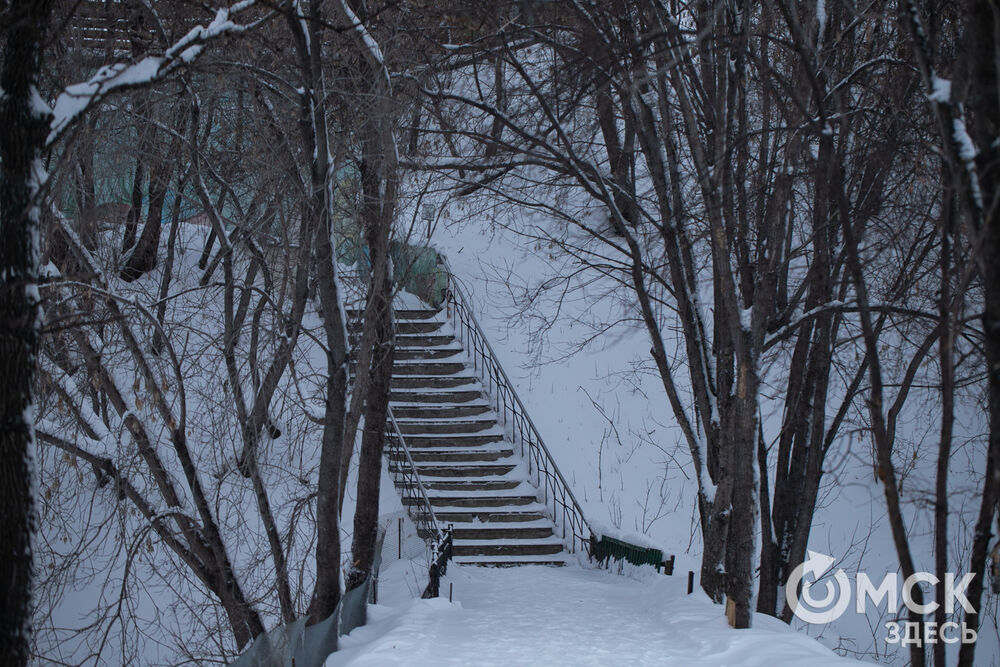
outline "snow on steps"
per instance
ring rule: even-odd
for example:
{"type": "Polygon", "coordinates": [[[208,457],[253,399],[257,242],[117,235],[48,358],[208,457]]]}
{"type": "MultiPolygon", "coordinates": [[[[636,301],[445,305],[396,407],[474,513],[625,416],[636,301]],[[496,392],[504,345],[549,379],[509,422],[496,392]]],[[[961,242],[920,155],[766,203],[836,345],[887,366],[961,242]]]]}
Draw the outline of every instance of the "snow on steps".
{"type": "Polygon", "coordinates": [[[493,427],[490,432],[430,434],[404,434],[408,445],[411,450],[423,448],[436,448],[475,447],[479,448],[494,443],[501,442],[504,438],[503,432],[493,427]]]}
{"type": "Polygon", "coordinates": [[[501,556],[454,556],[454,562],[460,565],[470,565],[494,567],[511,567],[536,565],[547,566],[564,566],[574,561],[564,553],[549,554],[543,559],[536,556],[511,555],[501,556]]]}
{"type": "Polygon", "coordinates": [[[418,419],[423,418],[431,420],[451,419],[478,416],[492,411],[491,406],[483,401],[472,401],[462,404],[396,404],[393,409],[396,419],[418,419]]]}
{"type": "MultiPolygon", "coordinates": [[[[563,565],[569,561],[563,546],[537,497],[537,490],[519,475],[514,452],[483,391],[482,385],[465,363],[464,349],[450,332],[450,326],[435,310],[397,310],[397,355],[391,386],[390,403],[439,523],[453,524],[454,556],[455,563],[486,566],[563,565]]],[[[422,506],[403,500],[413,514],[420,515],[422,506]]],[[[389,459],[390,470],[406,463],[395,458],[389,459]]]]}
{"type": "MultiPolygon", "coordinates": [[[[515,463],[477,464],[466,462],[435,462],[430,464],[414,461],[421,478],[432,477],[464,478],[506,475],[514,470],[515,463]]],[[[390,461],[390,469],[394,469],[395,463],[390,461]]]]}
{"type": "Polygon", "coordinates": [[[413,463],[435,463],[458,462],[468,463],[486,461],[494,462],[513,456],[513,448],[451,448],[437,447],[435,448],[411,448],[410,452],[413,463]]]}
{"type": "Polygon", "coordinates": [[[453,389],[457,387],[467,386],[475,383],[475,378],[458,375],[399,375],[391,379],[393,389],[453,389]]]}
{"type": "Polygon", "coordinates": [[[488,430],[496,427],[496,419],[480,418],[466,419],[460,418],[445,420],[424,419],[420,420],[404,420],[396,418],[401,431],[405,435],[457,434],[464,434],[488,430]]]}
{"type": "Polygon", "coordinates": [[[393,388],[390,393],[390,401],[394,403],[398,402],[406,404],[421,403],[427,403],[439,406],[450,404],[468,402],[483,398],[481,389],[467,389],[463,390],[451,389],[444,391],[436,391],[423,389],[403,390],[393,388]]]}
{"type": "Polygon", "coordinates": [[[523,482],[502,477],[492,478],[484,477],[476,480],[422,480],[424,488],[439,491],[462,491],[466,492],[471,490],[484,491],[507,491],[519,487],[523,482]]]}
{"type": "MultiPolygon", "coordinates": [[[[429,501],[433,507],[455,507],[470,508],[493,507],[525,506],[537,502],[534,496],[526,496],[491,493],[489,494],[463,495],[456,495],[437,493],[429,494],[429,501]]],[[[415,501],[404,501],[404,505],[411,504],[421,504],[415,501]]]]}

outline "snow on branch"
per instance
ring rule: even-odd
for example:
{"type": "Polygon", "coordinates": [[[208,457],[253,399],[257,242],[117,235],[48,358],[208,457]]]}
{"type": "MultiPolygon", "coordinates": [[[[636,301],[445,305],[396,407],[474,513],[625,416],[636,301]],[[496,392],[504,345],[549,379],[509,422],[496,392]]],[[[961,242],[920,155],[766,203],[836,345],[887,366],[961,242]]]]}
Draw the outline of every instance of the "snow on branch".
{"type": "Polygon", "coordinates": [[[372,68],[377,71],[385,68],[383,55],[378,44],[367,30],[362,22],[345,0],[338,0],[334,4],[335,9],[345,21],[349,23],[356,33],[360,43],[364,46],[365,56],[372,68]]]}
{"type": "Polygon", "coordinates": [[[202,52],[207,43],[221,36],[241,33],[259,24],[263,19],[247,24],[236,24],[231,17],[256,5],[256,0],[243,0],[231,6],[218,9],[213,20],[206,26],[197,25],[175,43],[161,56],[148,56],[133,64],[119,63],[103,66],[88,81],[67,86],[59,95],[52,110],[53,115],[46,144],[51,146],[85,113],[104,98],[117,90],[148,85],[163,78],[178,67],[192,63],[202,52]]]}

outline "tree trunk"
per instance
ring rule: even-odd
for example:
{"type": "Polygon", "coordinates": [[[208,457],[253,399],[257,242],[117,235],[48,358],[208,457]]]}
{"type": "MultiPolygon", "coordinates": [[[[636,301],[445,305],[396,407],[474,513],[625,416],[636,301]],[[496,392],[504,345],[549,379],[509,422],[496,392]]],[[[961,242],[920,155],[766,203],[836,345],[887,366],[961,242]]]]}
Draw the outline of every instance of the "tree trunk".
{"type": "Polygon", "coordinates": [[[350,590],[363,584],[371,571],[375,555],[374,550],[377,540],[381,468],[394,354],[392,299],[392,278],[389,254],[389,239],[394,217],[397,188],[395,165],[386,156],[385,146],[392,141],[391,117],[383,99],[367,122],[362,146],[366,156],[360,165],[363,196],[362,218],[372,263],[372,271],[365,317],[374,318],[374,340],[368,356],[371,361],[368,367],[358,367],[357,374],[368,373],[364,406],[364,426],[359,462],[358,488],[352,548],[352,565],[346,577],[346,588],[350,590]]]}
{"type": "MultiPolygon", "coordinates": [[[[156,313],[157,320],[162,327],[166,314],[167,298],[172,277],[177,236],[179,227],[179,221],[182,199],[180,195],[186,182],[186,177],[182,176],[178,183],[177,190],[177,195],[174,201],[168,238],[164,269],[162,274],[156,313]]],[[[155,331],[153,336],[152,349],[155,354],[159,355],[163,347],[164,341],[159,331],[155,331]]]]}
{"type": "MultiPolygon", "coordinates": [[[[954,417],[955,383],[954,352],[954,331],[952,311],[951,282],[952,241],[954,232],[955,195],[954,182],[946,163],[942,167],[943,196],[941,225],[939,316],[939,359],[941,383],[941,423],[935,486],[934,529],[934,545],[935,575],[943,582],[948,571],[948,475],[952,444],[954,417]]],[[[934,619],[939,628],[948,620],[945,604],[946,592],[943,584],[935,587],[935,602],[939,605],[935,612],[934,619]]],[[[932,646],[935,667],[947,667],[947,657],[944,642],[939,641],[932,646]]]]}
{"type": "Polygon", "coordinates": [[[317,280],[328,347],[327,364],[328,369],[327,394],[317,494],[317,544],[316,549],[317,579],[313,599],[309,609],[310,623],[317,623],[329,617],[335,610],[340,600],[340,552],[339,501],[340,466],[344,441],[344,422],[346,410],[347,368],[347,341],[345,335],[345,324],[341,319],[339,287],[334,274],[334,260],[329,227],[321,224],[317,234],[317,280]]]}
{"type": "Polygon", "coordinates": [[[0,517],[0,653],[10,665],[25,665],[29,660],[31,638],[32,537],[37,521],[32,487],[37,477],[34,468],[34,430],[32,420],[32,389],[41,320],[37,283],[39,271],[39,175],[33,173],[47,135],[49,115],[34,108],[35,89],[41,67],[42,41],[49,18],[51,0],[14,0],[5,10],[3,67],[0,77],[0,86],[4,92],[0,102],[0,124],[5,130],[0,133],[0,228],[4,229],[0,251],[0,375],[6,384],[0,395],[0,517]]]}
{"type": "Polygon", "coordinates": [[[120,273],[120,277],[127,282],[133,281],[155,268],[159,246],[162,223],[162,217],[170,174],[166,163],[158,159],[150,165],[149,184],[149,206],[146,221],[141,235],[120,273]]]}
{"type": "MultiPolygon", "coordinates": [[[[759,428],[757,421],[759,381],[755,372],[756,362],[749,354],[743,354],[737,370],[735,422],[732,427],[732,441],[728,444],[731,450],[732,506],[726,549],[726,596],[735,604],[733,623],[736,628],[751,627],[753,608],[754,559],[757,552],[755,538],[758,527],[757,500],[758,496],[757,439],[759,428]]],[[[745,330],[744,337],[750,339],[751,333],[745,330]]]]}
{"type": "Polygon", "coordinates": [[[138,223],[142,213],[143,191],[145,180],[145,164],[143,156],[139,155],[136,160],[136,166],[133,177],[131,197],[131,206],[127,215],[122,249],[123,253],[128,252],[135,243],[138,227],[138,223]]]}
{"type": "MultiPolygon", "coordinates": [[[[348,376],[348,344],[341,290],[336,271],[336,258],[332,240],[332,192],[327,183],[332,164],[327,123],[326,91],[324,85],[321,47],[324,22],[322,3],[310,3],[308,21],[301,22],[289,13],[287,20],[294,35],[302,80],[299,123],[307,146],[311,145],[313,155],[310,178],[311,193],[304,214],[316,220],[316,276],[327,348],[327,395],[317,492],[316,584],[309,610],[309,624],[315,624],[332,616],[340,600],[340,548],[339,503],[340,468],[345,438],[344,433],[348,376]]],[[[326,648],[336,649],[336,640],[334,635],[326,648]]]]}
{"type": "MultiPolygon", "coordinates": [[[[1000,146],[995,139],[1000,133],[1000,74],[996,53],[997,40],[1000,36],[1000,8],[994,3],[969,0],[966,13],[968,34],[970,71],[968,108],[972,119],[972,137],[978,150],[975,159],[983,208],[981,234],[982,243],[980,261],[984,294],[983,326],[987,376],[989,431],[988,452],[981,506],[974,533],[970,569],[976,575],[969,587],[967,597],[977,612],[965,614],[965,623],[974,631],[978,629],[983,615],[982,596],[986,571],[986,558],[1000,494],[1000,228],[998,190],[1000,183],[1000,146]]],[[[976,643],[968,643],[960,648],[959,665],[972,666],[976,643]]]]}
{"type": "Polygon", "coordinates": [[[363,584],[371,572],[375,556],[375,547],[377,542],[382,455],[384,446],[389,395],[394,357],[394,344],[392,332],[391,282],[387,276],[375,297],[377,302],[374,316],[378,318],[373,360],[364,413],[364,428],[359,459],[359,472],[352,549],[352,565],[345,578],[345,589],[351,590],[363,584]]]}
{"type": "MultiPolygon", "coordinates": [[[[377,535],[378,501],[383,445],[393,362],[394,344],[392,325],[392,273],[388,251],[398,194],[398,156],[395,138],[395,110],[389,71],[374,40],[358,17],[361,3],[347,0],[335,0],[333,7],[338,19],[357,28],[353,33],[361,58],[361,73],[364,81],[371,81],[370,90],[363,91],[371,102],[362,120],[361,143],[361,183],[363,200],[361,216],[372,263],[372,274],[366,314],[377,318],[375,344],[372,349],[371,375],[365,409],[365,425],[359,462],[358,494],[352,549],[352,566],[346,578],[347,589],[358,587],[371,572],[377,535]]],[[[359,367],[359,374],[367,370],[359,367]]]]}

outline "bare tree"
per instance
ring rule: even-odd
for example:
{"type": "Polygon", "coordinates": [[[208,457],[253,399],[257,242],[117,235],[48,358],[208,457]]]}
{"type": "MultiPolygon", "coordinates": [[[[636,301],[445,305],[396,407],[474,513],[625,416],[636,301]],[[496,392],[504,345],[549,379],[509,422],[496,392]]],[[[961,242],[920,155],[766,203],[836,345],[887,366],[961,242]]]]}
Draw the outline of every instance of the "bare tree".
{"type": "MultiPolygon", "coordinates": [[[[233,641],[206,620],[203,633],[176,639],[178,650],[200,656],[231,657],[272,625],[306,617],[311,625],[331,617],[340,601],[340,495],[357,421],[348,421],[348,347],[342,282],[335,258],[334,194],[341,165],[356,147],[362,167],[360,219],[374,264],[365,327],[374,332],[369,352],[373,381],[362,395],[366,431],[362,441],[359,513],[355,519],[356,585],[369,575],[377,526],[379,478],[392,360],[392,279],[388,240],[394,223],[397,187],[395,116],[388,69],[362,21],[347,4],[294,1],[259,10],[254,19],[270,27],[267,40],[250,35],[211,54],[173,84],[180,97],[176,114],[146,113],[139,121],[148,136],[136,164],[149,173],[149,214],[120,276],[110,278],[121,254],[107,239],[129,234],[129,229],[105,229],[96,253],[80,243],[69,220],[53,209],[54,224],[71,248],[77,272],[54,279],[48,289],[61,306],[51,311],[62,324],[50,332],[45,351],[45,442],[70,458],[47,456],[45,508],[53,518],[68,510],[64,496],[85,481],[64,486],[58,481],[67,461],[90,464],[99,511],[81,532],[91,535],[119,522],[123,549],[105,555],[85,546],[56,568],[58,546],[45,551],[54,570],[45,578],[46,594],[75,583],[82,559],[93,556],[110,571],[124,570],[125,583],[111,605],[98,604],[97,621],[68,639],[58,628],[48,628],[45,642],[68,647],[80,640],[101,658],[113,633],[135,637],[147,621],[124,612],[138,596],[128,578],[153,567],[166,587],[189,593],[189,605],[207,617],[224,615],[233,641]],[[163,263],[160,220],[174,182],[170,229],[163,263]],[[199,239],[201,277],[192,283],[185,253],[199,239]],[[123,537],[130,526],[148,538],[149,555],[123,537]],[[361,144],[354,148],[337,128],[355,128],[361,144]],[[120,429],[129,448],[111,446],[108,434],[120,429]],[[358,98],[375,100],[360,119],[354,115],[358,98]],[[130,390],[120,379],[124,370],[141,378],[130,390]],[[198,299],[215,318],[189,311],[198,299]],[[180,219],[181,206],[200,212],[188,222],[180,219]],[[316,358],[325,358],[325,369],[312,368],[316,358]],[[226,76],[231,88],[211,85],[226,76]],[[158,269],[158,280],[138,279],[158,269]]],[[[155,6],[146,17],[156,25],[166,24],[155,6]]],[[[159,605],[183,604],[173,594],[159,605]]],[[[335,632],[324,648],[336,649],[335,632]]]]}
{"type": "Polygon", "coordinates": [[[31,635],[32,537],[35,531],[34,464],[33,398],[32,385],[35,372],[41,317],[37,283],[39,278],[39,196],[45,180],[39,164],[48,132],[49,111],[40,105],[37,85],[52,2],[9,2],[0,13],[3,42],[3,59],[0,83],[5,93],[0,101],[0,117],[7,129],[0,140],[0,225],[5,235],[0,257],[0,318],[4,322],[0,336],[0,370],[10,383],[3,393],[0,421],[0,479],[3,513],[0,541],[4,545],[0,575],[5,596],[0,617],[0,651],[15,664],[27,664],[31,635]]]}
{"type": "MultiPolygon", "coordinates": [[[[928,96],[930,114],[936,128],[942,156],[942,190],[947,201],[944,214],[941,278],[944,287],[951,271],[950,258],[944,253],[955,240],[956,220],[962,215],[968,223],[964,226],[973,254],[970,264],[983,284],[983,344],[986,367],[989,434],[979,513],[975,527],[969,571],[976,575],[969,587],[968,597],[976,613],[965,614],[965,622],[974,632],[979,628],[988,545],[992,537],[1000,486],[1000,334],[1000,293],[997,289],[997,259],[1000,254],[1000,236],[996,219],[1000,198],[998,191],[998,147],[995,140],[1000,126],[1000,105],[996,96],[1000,77],[994,51],[998,36],[997,9],[987,3],[967,2],[959,24],[948,26],[955,30],[966,45],[965,57],[958,67],[961,77],[954,84],[943,76],[932,39],[918,3],[900,0],[897,11],[909,40],[912,56],[928,96]]],[[[944,415],[940,448],[939,475],[945,472],[950,443],[949,414],[944,415]]],[[[951,344],[950,337],[942,342],[942,382],[949,383],[951,344]]],[[[972,665],[976,649],[975,642],[962,645],[958,659],[960,665],[972,665]]],[[[945,528],[947,516],[946,496],[941,492],[938,497],[938,530],[945,528]]],[[[950,336],[950,319],[942,289],[941,306],[943,336],[950,336]]],[[[942,650],[935,653],[936,664],[945,663],[942,650]]],[[[943,548],[938,545],[937,565],[940,570],[943,548]]]]}
{"type": "MultiPolygon", "coordinates": [[[[881,7],[772,1],[758,5],[705,2],[688,6],[651,2],[582,3],[525,14],[511,4],[483,12],[475,47],[451,48],[453,72],[424,85],[429,110],[412,165],[454,178],[456,196],[492,198],[539,210],[564,225],[516,230],[559,249],[577,266],[629,290],[636,318],[650,335],[651,351],[671,412],[687,443],[695,473],[704,546],[701,584],[714,600],[732,599],[735,624],[747,626],[752,608],[790,620],[793,608],[779,595],[792,568],[804,561],[827,458],[844,426],[857,418],[856,398],[866,395],[874,350],[898,391],[892,397],[884,433],[889,440],[939,336],[939,316],[927,275],[942,237],[934,234],[935,176],[918,157],[928,126],[899,110],[911,108],[922,92],[915,74],[896,58],[901,35],[881,7]],[[775,401],[783,414],[779,431],[770,432],[759,416],[771,411],[775,401]],[[865,348],[857,331],[867,316],[878,346],[865,348]],[[912,357],[899,366],[885,348],[912,349],[912,357]],[[760,592],[753,599],[754,555],[760,549],[760,592]],[[561,205],[555,192],[577,189],[573,205],[561,205]],[[768,374],[779,370],[779,396],[768,374]]],[[[541,286],[529,293],[536,299],[552,288],[541,286]]],[[[968,285],[968,277],[951,279],[953,285],[968,285]]],[[[950,315],[965,337],[972,333],[950,315]]],[[[873,460],[877,474],[887,464],[873,460]]]]}

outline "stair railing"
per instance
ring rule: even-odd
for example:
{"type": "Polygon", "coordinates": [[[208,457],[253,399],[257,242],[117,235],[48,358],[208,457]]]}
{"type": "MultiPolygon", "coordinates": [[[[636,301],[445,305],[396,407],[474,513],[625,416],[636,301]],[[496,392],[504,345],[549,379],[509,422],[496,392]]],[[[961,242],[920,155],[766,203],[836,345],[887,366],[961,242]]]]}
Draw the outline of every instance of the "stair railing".
{"type": "Polygon", "coordinates": [[[444,257],[440,256],[448,275],[448,289],[444,299],[450,315],[454,313],[456,334],[470,356],[476,373],[480,376],[498,414],[510,429],[513,444],[520,447],[521,458],[528,462],[529,474],[542,497],[542,501],[572,554],[580,549],[589,555],[592,533],[581,508],[500,363],[468,303],[467,299],[454,278],[454,274],[444,257]]]}
{"type": "Polygon", "coordinates": [[[438,597],[440,578],[446,573],[447,565],[453,554],[453,527],[442,528],[439,524],[428,496],[401,430],[390,407],[387,413],[386,445],[385,452],[393,461],[389,465],[394,484],[401,494],[403,502],[421,537],[432,539],[432,553],[428,576],[428,583],[422,597],[438,597]]]}
{"type": "Polygon", "coordinates": [[[452,559],[453,549],[452,529],[449,525],[446,536],[439,542],[434,544],[429,572],[428,584],[421,596],[423,599],[438,597],[440,596],[440,579],[446,574],[448,561],[452,559]]]}
{"type": "Polygon", "coordinates": [[[392,461],[389,467],[395,484],[402,494],[404,506],[418,508],[409,514],[422,537],[430,537],[440,544],[445,538],[445,532],[438,522],[426,491],[400,428],[390,406],[388,413],[385,452],[392,461]]]}

